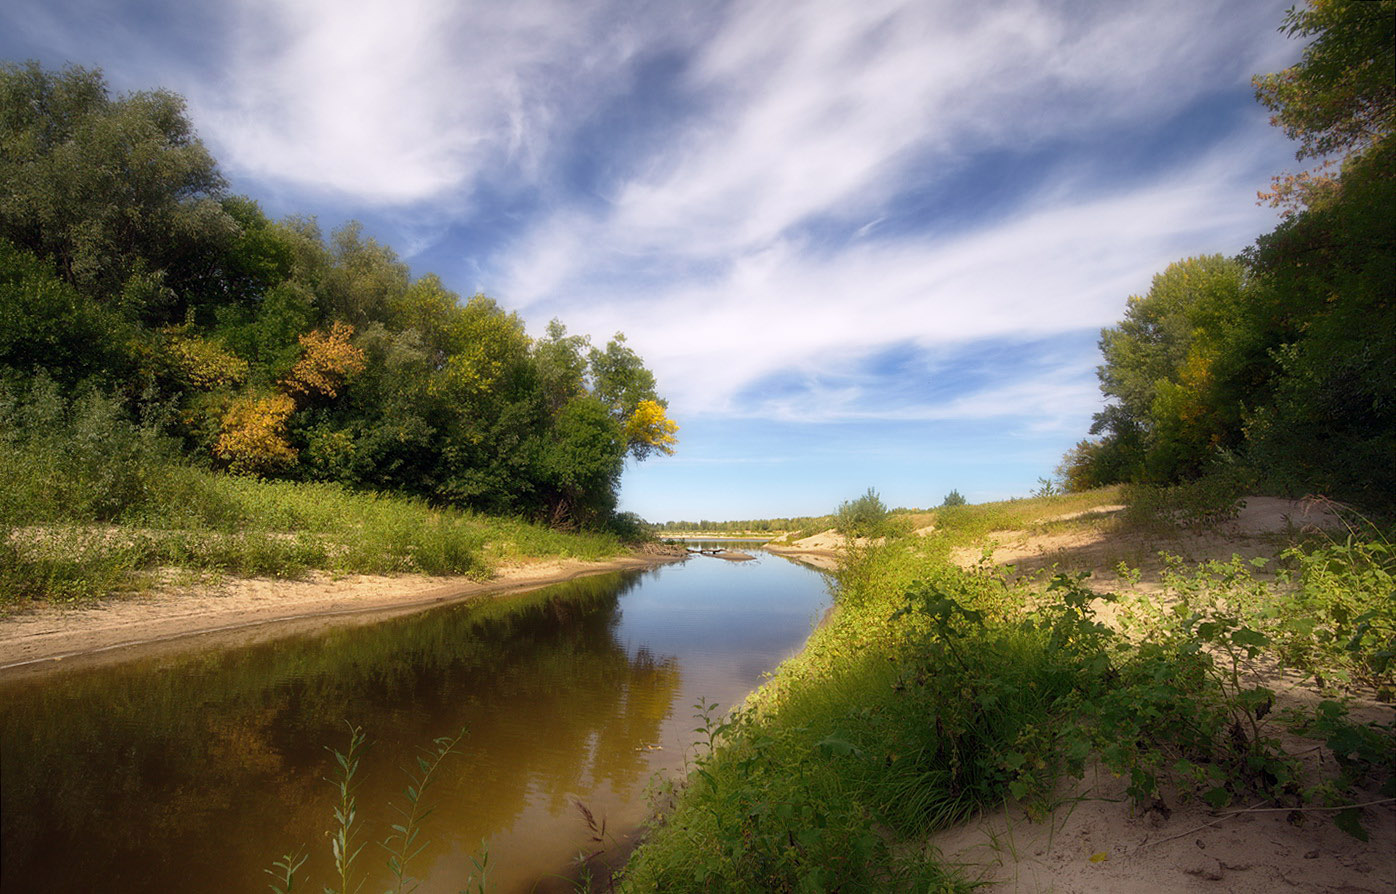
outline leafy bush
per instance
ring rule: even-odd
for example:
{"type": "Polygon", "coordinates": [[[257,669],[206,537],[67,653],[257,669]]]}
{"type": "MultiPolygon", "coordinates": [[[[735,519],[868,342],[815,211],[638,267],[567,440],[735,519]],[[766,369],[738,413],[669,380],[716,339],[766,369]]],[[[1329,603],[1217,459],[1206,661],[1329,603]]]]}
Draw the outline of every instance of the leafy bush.
{"type": "Polygon", "coordinates": [[[158,500],[172,484],[169,474],[179,448],[152,423],[133,421],[122,401],[91,388],[68,400],[54,381],[41,374],[28,383],[0,379],[0,464],[7,472],[6,486],[0,494],[0,521],[18,524],[55,520],[111,522],[139,511],[158,500]]]}
{"type": "Polygon", "coordinates": [[[1123,495],[1126,506],[1124,517],[1127,522],[1140,527],[1169,529],[1181,527],[1197,531],[1209,529],[1236,518],[1244,504],[1242,497],[1252,482],[1244,472],[1236,469],[1224,469],[1195,480],[1168,486],[1141,484],[1126,485],[1123,495]]]}
{"type": "Polygon", "coordinates": [[[853,500],[841,503],[835,515],[835,527],[838,532],[852,538],[885,536],[890,515],[889,510],[872,487],[864,495],[853,500]]]}

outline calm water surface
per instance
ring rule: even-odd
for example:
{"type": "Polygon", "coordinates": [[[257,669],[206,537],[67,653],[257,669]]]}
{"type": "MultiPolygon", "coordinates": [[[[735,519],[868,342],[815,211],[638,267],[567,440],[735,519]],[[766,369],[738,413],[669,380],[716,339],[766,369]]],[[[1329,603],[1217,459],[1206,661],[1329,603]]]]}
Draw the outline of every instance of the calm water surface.
{"type": "Polygon", "coordinates": [[[362,762],[358,796],[368,842],[360,862],[373,872],[366,891],[382,891],[388,881],[379,847],[406,779],[400,768],[434,738],[468,728],[461,755],[449,759],[431,798],[437,806],[424,833],[431,843],[413,866],[425,892],[460,892],[483,840],[489,841],[491,891],[554,890],[580,853],[598,849],[573,802],[578,798],[607,823],[609,850],[616,851],[646,813],[646,785],[656,773],[674,773],[692,753],[693,704],[701,697],[728,706],[738,701],[783,659],[799,649],[828,603],[825,580],[807,568],[759,552],[760,559],[738,563],[703,557],[649,571],[596,576],[510,598],[437,608],[411,617],[241,648],[0,682],[0,886],[7,892],[265,892],[272,860],[301,846],[310,852],[308,892],[330,881],[331,757],[325,746],[345,748],[348,720],[363,727],[372,745],[362,762]]]}

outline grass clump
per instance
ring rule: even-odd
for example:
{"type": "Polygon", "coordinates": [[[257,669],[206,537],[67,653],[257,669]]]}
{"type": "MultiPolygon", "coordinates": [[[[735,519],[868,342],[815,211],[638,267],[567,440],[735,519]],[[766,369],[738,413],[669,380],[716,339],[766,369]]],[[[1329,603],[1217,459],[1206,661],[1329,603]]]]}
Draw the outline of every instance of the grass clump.
{"type": "Polygon", "coordinates": [[[1253,479],[1237,467],[1226,467],[1201,478],[1167,486],[1133,484],[1124,486],[1125,521],[1143,530],[1170,530],[1181,528],[1197,531],[1208,530],[1235,519],[1244,505],[1243,496],[1254,484],[1253,479]]]}
{"type": "MultiPolygon", "coordinates": [[[[415,757],[415,767],[404,769],[408,781],[403,790],[403,802],[390,805],[396,821],[389,823],[389,832],[377,845],[387,854],[386,863],[390,884],[384,894],[411,894],[421,882],[408,871],[412,861],[427,849],[428,842],[421,834],[434,809],[424,799],[448,757],[457,752],[465,730],[453,737],[440,737],[415,757]]],[[[359,860],[367,843],[365,825],[358,801],[359,763],[368,742],[362,728],[350,724],[347,750],[330,749],[337,767],[330,781],[336,795],[332,810],[333,824],[326,832],[333,862],[333,884],[322,887],[326,894],[352,894],[363,889],[369,875],[359,860]]],[[[282,856],[266,872],[272,879],[270,889],[277,894],[288,894],[301,889],[302,869],[309,858],[303,847],[282,856]]],[[[488,868],[488,851],[481,858],[471,857],[479,878],[472,875],[466,882],[486,891],[488,868]]]]}

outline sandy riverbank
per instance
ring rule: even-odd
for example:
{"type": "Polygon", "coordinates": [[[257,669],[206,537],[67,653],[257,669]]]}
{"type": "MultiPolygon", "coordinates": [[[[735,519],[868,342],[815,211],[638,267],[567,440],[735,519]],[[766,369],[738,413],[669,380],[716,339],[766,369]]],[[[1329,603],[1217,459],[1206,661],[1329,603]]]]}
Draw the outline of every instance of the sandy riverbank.
{"type": "Polygon", "coordinates": [[[366,624],[435,606],[485,596],[525,591],[594,574],[655,566],[685,559],[686,554],[659,546],[608,560],[551,559],[500,566],[492,580],[477,581],[462,577],[341,575],[315,574],[301,580],[235,578],[164,588],[142,596],[109,599],[90,606],[70,607],[41,606],[0,618],[0,676],[41,673],[59,668],[125,661],[154,654],[240,645],[319,631],[335,626],[366,624]]]}
{"type": "MultiPolygon", "coordinates": [[[[1302,810],[1278,809],[1258,798],[1220,811],[1169,792],[1169,807],[1140,811],[1126,795],[1127,780],[1094,767],[1083,780],[1066,780],[1058,792],[1061,806],[1045,817],[1030,818],[1021,806],[1010,802],[929,837],[926,843],[993,892],[1096,892],[1211,891],[1264,892],[1329,890],[1357,892],[1390,891],[1396,882],[1396,804],[1371,790],[1365,816],[1370,841],[1354,839],[1333,824],[1333,812],[1311,805],[1302,810]]],[[[1304,533],[1323,530],[1346,534],[1342,520],[1324,503],[1251,496],[1235,519],[1206,531],[1152,535],[1130,530],[1116,521],[1124,506],[1111,504],[1043,518],[1023,529],[992,531],[977,543],[951,550],[950,560],[967,569],[986,564],[1007,568],[1013,574],[1089,571],[1088,585],[1105,590],[1143,593],[1166,604],[1174,598],[1162,584],[1160,549],[1196,561],[1273,557],[1304,533]],[[1122,560],[1141,570],[1140,581],[1122,581],[1115,566],[1122,560]]],[[[1268,665],[1251,669],[1256,679],[1276,693],[1276,707],[1311,711],[1323,694],[1296,673],[1268,665]]],[[[788,544],[767,544],[765,550],[796,560],[837,564],[849,546],[835,531],[828,531],[788,544]]],[[[1276,725],[1271,731],[1286,752],[1301,757],[1309,782],[1332,775],[1335,769],[1319,743],[1276,725]]],[[[1351,715],[1359,721],[1392,722],[1392,708],[1367,692],[1349,693],[1351,715]]],[[[1098,618],[1112,624],[1113,605],[1096,603],[1098,618]]]]}

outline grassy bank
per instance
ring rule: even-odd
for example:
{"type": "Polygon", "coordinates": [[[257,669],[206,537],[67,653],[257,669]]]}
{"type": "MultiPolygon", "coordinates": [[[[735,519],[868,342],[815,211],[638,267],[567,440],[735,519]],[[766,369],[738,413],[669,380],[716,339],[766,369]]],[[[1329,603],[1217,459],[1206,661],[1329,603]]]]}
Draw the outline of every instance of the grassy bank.
{"type": "MultiPolygon", "coordinates": [[[[1054,809],[1059,779],[1082,775],[1093,762],[1129,780],[1128,794],[1139,806],[1196,798],[1218,807],[1259,793],[1280,806],[1352,804],[1357,791],[1392,786],[1391,728],[1348,722],[1341,698],[1330,698],[1306,716],[1289,718],[1329,748],[1342,772],[1309,780],[1274,738],[1274,693],[1247,672],[1255,660],[1277,656],[1315,676],[1339,667],[1368,686],[1390,682],[1392,560],[1378,531],[1358,544],[1329,543],[1291,554],[1283,581],[1259,581],[1239,565],[1173,566],[1170,609],[1156,596],[1101,597],[1072,575],[1008,576],[986,563],[967,571],[948,560],[954,548],[979,545],[990,531],[1100,524],[1088,511],[1119,498],[1109,492],[940,510],[934,536],[902,538],[849,556],[839,575],[835,614],[743,709],[729,718],[700,713],[701,748],[692,773],[662,806],[662,822],[625,870],[624,890],[965,890],[973,884],[924,844],[929,833],[1010,801],[1041,817],[1054,809]],[[1096,612],[1111,602],[1112,624],[1099,623],[1096,612]],[[1327,642],[1327,649],[1302,653],[1297,643],[1327,642]],[[1257,599],[1260,590],[1283,600],[1257,599]]],[[[1354,809],[1336,814],[1359,833],[1363,814],[1354,809]]]]}
{"type": "Polygon", "coordinates": [[[0,605],[14,605],[36,600],[74,601],[145,586],[174,570],[242,575],[296,576],[313,569],[374,574],[408,572],[488,577],[495,563],[518,558],[553,556],[599,559],[622,552],[621,539],[609,533],[564,533],[524,521],[435,508],[415,498],[354,492],[336,484],[267,481],[212,472],[181,461],[178,447],[151,425],[131,423],[116,402],[93,393],[70,404],[56,395],[0,407],[0,464],[8,483],[0,493],[0,605]]]}

